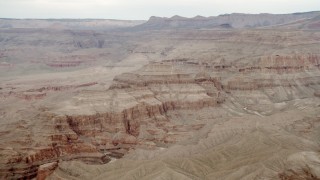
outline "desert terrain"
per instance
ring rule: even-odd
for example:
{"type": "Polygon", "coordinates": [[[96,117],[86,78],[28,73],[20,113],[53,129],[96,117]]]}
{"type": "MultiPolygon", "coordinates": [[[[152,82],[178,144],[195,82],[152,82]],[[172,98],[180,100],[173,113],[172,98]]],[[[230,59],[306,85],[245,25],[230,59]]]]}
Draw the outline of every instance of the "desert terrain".
{"type": "Polygon", "coordinates": [[[147,21],[126,21],[94,19],[78,20],[0,19],[0,179],[7,179],[181,179],[302,179],[320,179],[320,11],[290,14],[227,14],[214,17],[201,17],[187,18],[176,16],[170,18],[152,17],[147,21]]]}

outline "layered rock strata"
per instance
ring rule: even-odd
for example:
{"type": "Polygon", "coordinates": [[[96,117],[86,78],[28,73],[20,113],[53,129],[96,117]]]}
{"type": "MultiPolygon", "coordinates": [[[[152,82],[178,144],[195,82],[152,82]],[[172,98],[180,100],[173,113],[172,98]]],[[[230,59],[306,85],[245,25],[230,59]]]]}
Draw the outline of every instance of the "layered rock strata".
{"type": "MultiPolygon", "coordinates": [[[[148,148],[154,148],[160,144],[170,144],[175,143],[190,133],[202,128],[204,124],[200,122],[195,122],[183,124],[171,120],[167,115],[168,112],[178,110],[198,110],[203,108],[216,106],[224,100],[216,79],[201,74],[183,73],[173,68],[172,64],[154,63],[144,67],[139,71],[128,74],[123,74],[115,78],[113,83],[108,90],[102,91],[97,91],[91,90],[85,91],[81,91],[73,98],[58,105],[56,109],[39,115],[43,126],[37,130],[37,134],[42,134],[43,138],[37,141],[42,146],[17,153],[16,158],[9,158],[5,163],[6,168],[2,167],[4,177],[35,177],[37,172],[41,172],[39,176],[42,178],[48,173],[40,170],[42,164],[54,162],[61,160],[79,159],[85,162],[105,163],[109,161],[111,157],[119,158],[135,147],[148,148]],[[42,141],[46,141],[46,146],[42,141]]],[[[12,156],[15,151],[12,149],[8,156],[12,156]]],[[[40,89],[34,92],[41,92],[44,90],[40,89]]]]}

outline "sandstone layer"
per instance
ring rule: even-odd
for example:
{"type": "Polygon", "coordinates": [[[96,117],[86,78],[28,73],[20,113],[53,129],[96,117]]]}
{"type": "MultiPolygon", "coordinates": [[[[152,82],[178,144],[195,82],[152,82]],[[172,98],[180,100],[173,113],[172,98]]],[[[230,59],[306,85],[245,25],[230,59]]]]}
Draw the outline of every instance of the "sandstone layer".
{"type": "MultiPolygon", "coordinates": [[[[282,25],[273,28],[253,29],[184,29],[151,31],[134,29],[119,31],[99,31],[38,29],[34,31],[26,29],[0,29],[0,62],[0,101],[0,177],[6,179],[143,179],[286,179],[297,177],[304,179],[320,178],[319,166],[320,88],[320,34],[317,30],[299,29],[282,25]]],[[[312,20],[300,20],[307,24],[312,20]]],[[[172,18],[180,21],[180,17],[172,18]]]]}

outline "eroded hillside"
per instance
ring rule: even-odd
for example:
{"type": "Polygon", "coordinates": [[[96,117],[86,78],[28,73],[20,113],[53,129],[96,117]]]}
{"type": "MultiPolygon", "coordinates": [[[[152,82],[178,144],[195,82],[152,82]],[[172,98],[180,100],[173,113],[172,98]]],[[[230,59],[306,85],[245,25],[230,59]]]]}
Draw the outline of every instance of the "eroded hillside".
{"type": "Polygon", "coordinates": [[[92,179],[162,179],[289,179],[293,177],[316,179],[320,177],[319,131],[320,125],[320,31],[280,27],[278,28],[250,29],[188,29],[152,31],[123,31],[101,32],[47,30],[31,31],[18,29],[1,31],[2,60],[1,73],[15,72],[11,75],[2,76],[0,83],[0,148],[0,161],[1,177],[5,178],[92,179]],[[24,59],[28,59],[26,68],[24,59]]]}

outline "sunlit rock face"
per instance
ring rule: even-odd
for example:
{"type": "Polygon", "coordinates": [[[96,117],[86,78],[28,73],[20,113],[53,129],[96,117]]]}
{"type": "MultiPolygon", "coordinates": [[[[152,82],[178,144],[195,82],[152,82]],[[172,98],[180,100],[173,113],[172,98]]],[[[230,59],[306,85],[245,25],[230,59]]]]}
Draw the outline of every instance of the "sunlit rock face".
{"type": "MultiPolygon", "coordinates": [[[[170,19],[152,18],[145,24],[130,28],[105,31],[95,28],[90,30],[65,27],[61,29],[44,28],[32,31],[24,25],[26,29],[0,28],[0,89],[0,177],[7,179],[31,178],[44,179],[211,179],[289,179],[296,176],[302,179],[319,178],[320,76],[320,32],[315,28],[311,29],[318,19],[315,14],[299,14],[294,17],[288,15],[281,25],[262,28],[237,28],[238,18],[249,22],[252,18],[258,21],[260,17],[240,14],[218,17],[223,25],[229,23],[223,20],[232,18],[233,26],[205,27],[198,29],[183,27],[198,21],[203,25],[208,19],[201,17],[189,19],[176,16],[170,19]],[[150,29],[150,23],[162,26],[164,21],[182,26],[173,30],[171,26],[155,31],[150,29]]],[[[271,18],[271,15],[260,15],[264,18],[271,18]]],[[[14,20],[13,25],[18,26],[14,20]]]]}

